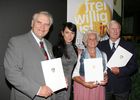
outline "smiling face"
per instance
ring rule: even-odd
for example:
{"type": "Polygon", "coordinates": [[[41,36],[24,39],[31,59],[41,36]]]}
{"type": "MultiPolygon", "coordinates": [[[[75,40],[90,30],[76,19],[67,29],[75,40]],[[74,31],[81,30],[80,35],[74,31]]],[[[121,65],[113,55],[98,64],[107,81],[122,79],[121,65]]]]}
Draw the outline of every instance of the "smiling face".
{"type": "Polygon", "coordinates": [[[75,36],[75,32],[71,31],[67,26],[64,30],[63,32],[62,30],[62,35],[66,44],[70,44],[73,40],[75,36]]]}
{"type": "Polygon", "coordinates": [[[35,15],[34,19],[32,21],[32,26],[31,24],[32,30],[36,36],[40,39],[42,39],[45,35],[46,37],[46,35],[49,31],[51,25],[50,21],[50,17],[44,14],[37,14],[39,15],[35,15]]]}
{"type": "Polygon", "coordinates": [[[121,30],[120,26],[118,22],[112,21],[109,26],[108,29],[108,35],[109,35],[111,40],[114,42],[120,37],[120,34],[121,30]]]}

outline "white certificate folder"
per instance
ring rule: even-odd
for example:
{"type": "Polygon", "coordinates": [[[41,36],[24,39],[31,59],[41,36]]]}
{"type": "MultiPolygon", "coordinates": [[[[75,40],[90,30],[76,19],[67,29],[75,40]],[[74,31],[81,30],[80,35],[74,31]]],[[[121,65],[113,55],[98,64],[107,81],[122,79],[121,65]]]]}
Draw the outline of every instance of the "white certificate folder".
{"type": "Polygon", "coordinates": [[[46,85],[50,87],[54,93],[56,91],[67,87],[66,82],[64,75],[64,71],[63,70],[61,58],[54,58],[56,59],[44,60],[46,61],[41,61],[42,68],[45,80],[46,85]]]}
{"type": "Polygon", "coordinates": [[[103,76],[104,76],[103,73],[103,67],[102,58],[92,58],[90,59],[84,59],[84,63],[85,77],[85,81],[88,82],[97,82],[95,81],[99,82],[104,79],[103,76]]]}
{"type": "Polygon", "coordinates": [[[132,56],[133,54],[127,50],[120,46],[119,45],[116,49],[116,50],[109,60],[107,64],[107,65],[109,68],[114,67],[124,67],[128,62],[132,56]]]}

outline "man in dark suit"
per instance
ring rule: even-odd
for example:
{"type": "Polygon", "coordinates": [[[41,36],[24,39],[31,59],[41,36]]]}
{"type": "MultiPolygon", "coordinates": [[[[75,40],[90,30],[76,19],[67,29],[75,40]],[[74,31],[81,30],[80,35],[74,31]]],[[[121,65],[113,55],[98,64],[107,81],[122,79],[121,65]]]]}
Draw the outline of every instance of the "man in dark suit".
{"type": "Polygon", "coordinates": [[[44,38],[47,34],[53,22],[53,19],[49,12],[44,11],[40,11],[42,12],[35,13],[32,20],[31,27],[32,27],[31,31],[25,34],[11,38],[8,44],[8,47],[5,56],[4,60],[5,74],[7,79],[12,85],[11,96],[10,100],[52,100],[53,97],[54,99],[54,95],[52,95],[52,91],[49,87],[45,85],[45,82],[43,74],[41,65],[41,61],[46,60],[46,58],[40,47],[40,42],[41,40],[44,44],[44,47],[47,54],[47,59],[49,59],[53,58],[52,50],[52,46],[49,41],[48,41],[44,38]]]}
{"type": "Polygon", "coordinates": [[[131,76],[137,71],[138,65],[137,67],[136,56],[135,47],[129,42],[124,40],[121,38],[120,37],[121,29],[121,25],[117,21],[113,20],[108,24],[107,29],[108,27],[107,31],[109,36],[109,39],[104,41],[100,42],[98,46],[100,50],[104,51],[107,55],[108,60],[109,60],[113,53],[112,48],[116,49],[119,44],[121,46],[133,54],[132,58],[129,61],[126,66],[123,67],[115,66],[110,69],[108,67],[107,73],[108,71],[108,83],[106,87],[106,100],[128,100],[131,88],[131,81],[130,76],[131,76]]]}

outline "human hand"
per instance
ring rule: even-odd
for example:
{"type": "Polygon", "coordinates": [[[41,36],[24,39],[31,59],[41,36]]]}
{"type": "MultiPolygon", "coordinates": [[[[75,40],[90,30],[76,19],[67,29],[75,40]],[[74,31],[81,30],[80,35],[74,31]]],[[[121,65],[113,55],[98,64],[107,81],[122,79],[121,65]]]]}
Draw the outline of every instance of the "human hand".
{"type": "Polygon", "coordinates": [[[104,73],[104,80],[102,82],[101,80],[99,84],[102,85],[106,85],[108,81],[108,77],[107,73],[104,73]]]}
{"type": "Polygon", "coordinates": [[[112,67],[111,70],[112,73],[116,75],[117,75],[121,72],[120,71],[119,67],[112,67]]]}
{"type": "Polygon", "coordinates": [[[38,96],[41,96],[46,98],[46,97],[50,96],[53,92],[48,86],[45,85],[41,86],[41,87],[39,91],[38,96]]]}
{"type": "Polygon", "coordinates": [[[78,48],[77,51],[78,51],[78,55],[80,55],[82,53],[82,49],[78,48]]]}
{"type": "Polygon", "coordinates": [[[65,76],[65,79],[67,87],[65,88],[68,88],[68,80],[65,76]]]}
{"type": "Polygon", "coordinates": [[[97,82],[84,82],[84,84],[83,85],[87,88],[91,88],[89,89],[95,88],[99,85],[95,83],[97,82]]]}

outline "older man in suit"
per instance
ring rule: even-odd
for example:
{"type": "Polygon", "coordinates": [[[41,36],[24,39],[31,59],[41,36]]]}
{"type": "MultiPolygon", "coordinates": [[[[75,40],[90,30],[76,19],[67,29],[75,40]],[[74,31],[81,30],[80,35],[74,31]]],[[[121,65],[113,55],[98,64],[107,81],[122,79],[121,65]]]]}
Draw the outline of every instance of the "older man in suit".
{"type": "Polygon", "coordinates": [[[49,59],[53,58],[52,49],[52,45],[43,37],[46,36],[53,22],[53,19],[49,12],[44,11],[40,11],[42,12],[35,13],[33,16],[31,27],[32,27],[31,31],[25,34],[11,38],[8,44],[8,47],[5,56],[4,60],[5,74],[7,79],[12,85],[11,96],[11,100],[53,100],[51,99],[56,97],[52,94],[52,90],[49,87],[45,85],[45,82],[41,66],[41,61],[46,60],[46,58],[40,47],[40,43],[38,42],[42,41],[44,43],[44,47],[45,51],[47,54],[47,59],[49,59]]]}
{"type": "Polygon", "coordinates": [[[115,48],[119,45],[121,46],[133,54],[132,58],[130,60],[127,64],[127,65],[123,67],[115,66],[110,69],[107,70],[108,74],[108,83],[106,87],[106,100],[128,100],[130,91],[131,89],[131,81],[130,76],[132,76],[136,71],[138,67],[137,65],[136,58],[136,54],[134,45],[127,41],[123,40],[120,36],[121,30],[121,26],[116,20],[112,20],[108,25],[107,29],[109,37],[109,39],[104,41],[100,42],[98,46],[99,48],[100,49],[106,53],[107,55],[108,61],[114,52],[115,48]]]}

